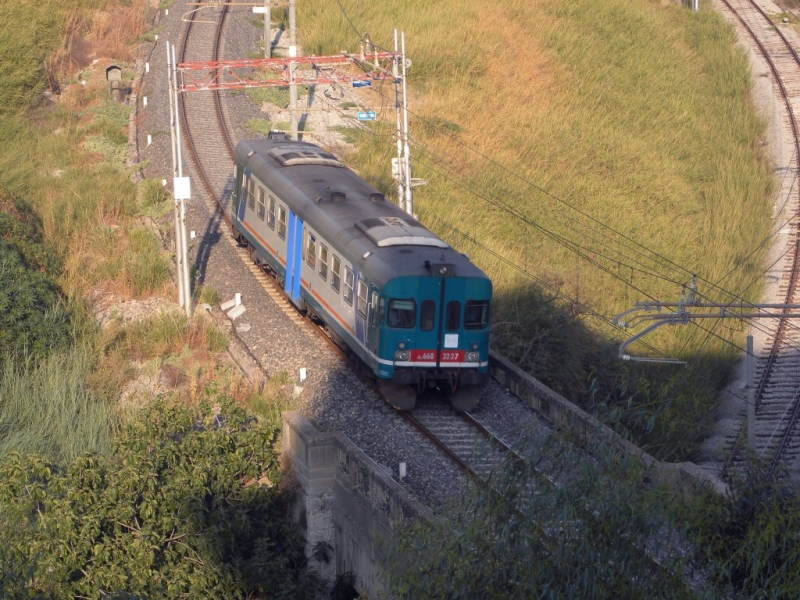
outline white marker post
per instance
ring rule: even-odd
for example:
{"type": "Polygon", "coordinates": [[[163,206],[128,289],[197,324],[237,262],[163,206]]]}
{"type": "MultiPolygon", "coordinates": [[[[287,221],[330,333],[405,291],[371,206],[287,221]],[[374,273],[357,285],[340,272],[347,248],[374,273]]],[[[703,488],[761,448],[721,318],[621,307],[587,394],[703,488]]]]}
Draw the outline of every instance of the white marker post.
{"type": "Polygon", "coordinates": [[[270,11],[269,0],[264,0],[264,7],[252,6],[252,12],[256,14],[264,14],[264,52],[265,58],[271,58],[271,15],[270,11]]]}

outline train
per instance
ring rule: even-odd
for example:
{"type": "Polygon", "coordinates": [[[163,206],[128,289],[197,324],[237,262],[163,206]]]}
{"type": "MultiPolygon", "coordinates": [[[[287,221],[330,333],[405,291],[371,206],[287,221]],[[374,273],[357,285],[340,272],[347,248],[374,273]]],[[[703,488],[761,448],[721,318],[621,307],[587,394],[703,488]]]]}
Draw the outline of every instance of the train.
{"type": "Polygon", "coordinates": [[[232,193],[231,218],[237,242],[249,249],[251,259],[274,277],[292,304],[317,322],[339,346],[373,376],[386,401],[399,410],[411,410],[422,392],[433,389],[443,392],[457,411],[467,411],[477,406],[488,378],[490,319],[492,280],[468,259],[388,199],[333,154],[310,142],[290,140],[284,132],[272,132],[266,138],[239,142],[235,149],[235,181],[232,193]]]}

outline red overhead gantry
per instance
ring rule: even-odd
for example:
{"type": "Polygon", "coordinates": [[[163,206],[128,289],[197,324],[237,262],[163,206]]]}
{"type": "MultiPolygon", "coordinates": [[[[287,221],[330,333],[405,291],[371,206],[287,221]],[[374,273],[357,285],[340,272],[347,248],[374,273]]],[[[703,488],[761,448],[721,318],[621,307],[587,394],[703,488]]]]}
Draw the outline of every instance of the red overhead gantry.
{"type": "Polygon", "coordinates": [[[364,57],[343,52],[339,55],[325,56],[312,56],[179,63],[177,67],[178,77],[177,87],[179,92],[244,89],[274,86],[333,84],[352,83],[354,87],[370,87],[373,81],[384,80],[395,80],[397,71],[393,69],[400,57],[398,52],[376,52],[369,54],[370,62],[364,57]],[[353,73],[343,67],[357,66],[362,72],[353,73]]]}

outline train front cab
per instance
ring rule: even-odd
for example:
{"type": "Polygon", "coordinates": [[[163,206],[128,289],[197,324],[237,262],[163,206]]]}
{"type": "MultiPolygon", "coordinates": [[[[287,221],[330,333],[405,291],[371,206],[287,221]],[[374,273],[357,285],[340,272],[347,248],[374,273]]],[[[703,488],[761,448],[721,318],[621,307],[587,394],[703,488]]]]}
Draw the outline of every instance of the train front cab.
{"type": "Polygon", "coordinates": [[[450,277],[450,265],[434,265],[431,272],[440,276],[424,277],[402,277],[391,280],[382,291],[378,309],[378,319],[381,330],[379,351],[385,386],[389,377],[395,394],[401,399],[394,403],[399,409],[413,408],[417,392],[433,387],[444,390],[457,410],[469,410],[478,404],[484,385],[488,379],[489,315],[492,287],[490,279],[477,277],[450,277]],[[396,394],[398,386],[413,389],[413,395],[396,394]]]}

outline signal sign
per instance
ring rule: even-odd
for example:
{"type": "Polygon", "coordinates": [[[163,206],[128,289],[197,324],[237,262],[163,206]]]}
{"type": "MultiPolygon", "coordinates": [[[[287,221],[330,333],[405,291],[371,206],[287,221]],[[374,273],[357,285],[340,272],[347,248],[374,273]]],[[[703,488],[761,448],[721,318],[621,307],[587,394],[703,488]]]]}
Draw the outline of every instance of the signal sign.
{"type": "Polygon", "coordinates": [[[363,121],[372,120],[376,120],[376,111],[358,111],[358,120],[363,121]]]}
{"type": "Polygon", "coordinates": [[[354,80],[352,83],[353,87],[356,88],[367,87],[371,87],[371,80],[354,80]]]}

